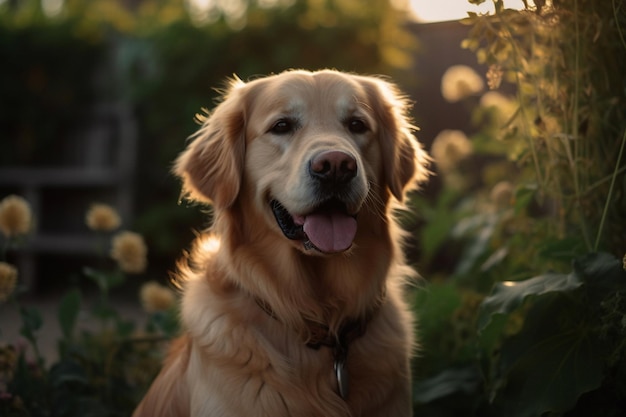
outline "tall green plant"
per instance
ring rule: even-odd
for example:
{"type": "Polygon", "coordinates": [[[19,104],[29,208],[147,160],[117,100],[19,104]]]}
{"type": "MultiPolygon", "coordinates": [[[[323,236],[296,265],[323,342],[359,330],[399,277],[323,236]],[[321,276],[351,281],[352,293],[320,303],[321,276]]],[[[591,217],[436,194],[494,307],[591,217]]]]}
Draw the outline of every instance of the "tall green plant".
{"type": "Polygon", "coordinates": [[[626,198],[615,189],[615,184],[623,184],[626,173],[626,158],[622,157],[626,136],[626,108],[624,102],[626,47],[621,34],[626,23],[624,8],[616,1],[597,2],[586,0],[575,0],[566,3],[558,2],[522,12],[504,9],[501,1],[495,1],[496,14],[488,17],[471,16],[472,28],[464,46],[476,52],[479,62],[504,72],[504,78],[516,85],[518,110],[505,127],[510,131],[507,140],[512,143],[523,142],[522,152],[510,155],[525,171],[524,181],[537,185],[537,198],[549,211],[551,220],[544,225],[556,239],[577,238],[587,251],[603,249],[617,254],[622,251],[626,242],[626,198]]]}
{"type": "Polygon", "coordinates": [[[416,413],[423,415],[530,416],[620,416],[626,400],[626,257],[622,260],[626,247],[626,188],[626,162],[624,152],[626,139],[626,45],[622,31],[626,24],[626,11],[621,1],[599,2],[584,0],[538,2],[522,11],[506,10],[502,1],[495,0],[495,14],[487,16],[471,15],[467,22],[472,26],[464,46],[476,52],[479,62],[488,65],[487,80],[490,87],[497,88],[502,81],[514,84],[516,108],[500,126],[505,132],[496,136],[488,127],[473,139],[477,151],[502,152],[516,168],[513,172],[483,167],[484,180],[506,171],[506,180],[518,183],[510,205],[496,212],[485,212],[489,207],[482,191],[445,207],[465,226],[463,234],[449,233],[441,248],[470,243],[461,254],[455,273],[445,282],[434,282],[430,291],[415,301],[419,314],[432,315],[433,307],[443,302],[448,308],[436,310],[450,322],[435,329],[424,324],[424,346],[436,352],[437,367],[415,387],[416,413]],[[442,339],[442,328],[446,335],[458,327],[465,330],[462,337],[442,339]],[[490,280],[494,288],[485,295],[483,288],[490,280]]]}

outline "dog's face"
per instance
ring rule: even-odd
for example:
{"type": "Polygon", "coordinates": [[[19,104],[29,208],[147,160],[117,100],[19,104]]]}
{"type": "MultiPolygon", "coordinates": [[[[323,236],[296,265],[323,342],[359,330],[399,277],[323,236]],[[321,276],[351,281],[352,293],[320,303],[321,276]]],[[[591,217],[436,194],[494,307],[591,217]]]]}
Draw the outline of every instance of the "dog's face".
{"type": "Polygon", "coordinates": [[[310,72],[291,71],[247,83],[235,81],[223,101],[207,119],[189,147],[178,159],[175,170],[184,180],[186,190],[192,197],[212,202],[216,211],[227,210],[238,204],[248,204],[246,211],[255,210],[259,216],[248,216],[264,223],[305,253],[330,254],[349,250],[356,237],[363,211],[383,219],[390,196],[402,201],[405,190],[426,177],[426,157],[409,132],[410,126],[405,117],[405,103],[392,85],[376,78],[352,75],[331,71],[310,72]]]}

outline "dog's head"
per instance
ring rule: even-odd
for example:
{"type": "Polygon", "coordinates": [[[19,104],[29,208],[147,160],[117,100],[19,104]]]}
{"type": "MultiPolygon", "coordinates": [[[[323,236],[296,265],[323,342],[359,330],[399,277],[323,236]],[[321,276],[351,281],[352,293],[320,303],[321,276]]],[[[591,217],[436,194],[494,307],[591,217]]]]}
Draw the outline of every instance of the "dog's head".
{"type": "Polygon", "coordinates": [[[217,213],[230,210],[243,200],[254,202],[254,209],[261,211],[256,218],[271,224],[269,228],[279,233],[304,252],[333,253],[345,251],[352,246],[359,226],[357,219],[364,210],[384,218],[390,198],[402,201],[406,191],[427,177],[427,157],[411,133],[411,126],[406,116],[408,103],[398,92],[395,86],[378,78],[354,75],[326,70],[318,72],[291,71],[245,83],[239,80],[233,80],[222,101],[206,119],[188,147],[175,162],[175,173],[183,179],[185,192],[192,198],[212,203],[217,213]]]}

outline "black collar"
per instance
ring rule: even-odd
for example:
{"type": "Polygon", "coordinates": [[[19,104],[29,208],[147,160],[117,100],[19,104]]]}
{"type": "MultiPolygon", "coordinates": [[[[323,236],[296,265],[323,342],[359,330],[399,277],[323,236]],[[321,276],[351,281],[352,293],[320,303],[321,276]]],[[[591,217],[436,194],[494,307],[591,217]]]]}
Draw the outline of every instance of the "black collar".
{"type": "MultiPolygon", "coordinates": [[[[336,352],[347,352],[347,348],[352,342],[360,337],[366,332],[367,326],[373,317],[378,311],[384,299],[384,291],[378,302],[362,317],[355,319],[346,320],[341,326],[337,334],[334,334],[327,325],[306,319],[304,319],[309,329],[309,336],[305,342],[307,347],[317,350],[323,346],[331,348],[336,352]]],[[[260,298],[255,297],[256,304],[267,314],[275,320],[280,321],[269,304],[260,298]]]]}
{"type": "MultiPolygon", "coordinates": [[[[362,317],[358,319],[348,320],[341,325],[337,334],[332,333],[327,325],[304,319],[309,329],[309,336],[305,342],[307,347],[317,350],[324,346],[332,349],[333,359],[333,364],[338,386],[338,393],[343,399],[347,398],[349,390],[349,377],[346,365],[348,350],[351,343],[363,335],[366,331],[368,324],[374,316],[379,310],[385,297],[385,292],[383,291],[377,303],[362,317]]],[[[280,321],[268,303],[256,296],[255,301],[263,311],[275,320],[280,321]]]]}

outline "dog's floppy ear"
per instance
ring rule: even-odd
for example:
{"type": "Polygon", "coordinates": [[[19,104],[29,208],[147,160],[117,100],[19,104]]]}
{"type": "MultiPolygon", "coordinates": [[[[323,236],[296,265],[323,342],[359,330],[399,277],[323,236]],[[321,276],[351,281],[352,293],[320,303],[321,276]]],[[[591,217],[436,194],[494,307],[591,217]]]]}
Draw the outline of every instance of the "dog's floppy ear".
{"type": "Polygon", "coordinates": [[[370,97],[370,105],[375,111],[380,124],[379,131],[379,138],[384,167],[384,174],[387,186],[394,197],[399,201],[403,201],[405,192],[416,187],[427,179],[429,174],[428,167],[430,159],[411,132],[414,128],[411,124],[407,115],[409,107],[407,100],[401,95],[395,85],[376,78],[368,78],[365,85],[370,97]]]}
{"type": "Polygon", "coordinates": [[[245,156],[245,104],[242,97],[243,82],[234,79],[229,90],[225,95],[223,101],[207,116],[197,116],[203,123],[202,127],[190,138],[191,142],[176,160],[173,171],[183,180],[183,191],[190,198],[211,203],[218,208],[226,208],[232,205],[236,199],[240,188],[245,156]]]}

